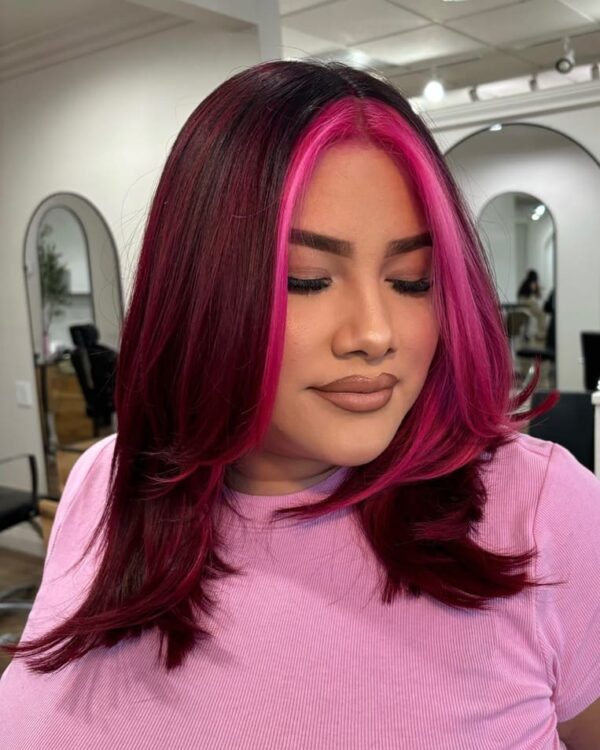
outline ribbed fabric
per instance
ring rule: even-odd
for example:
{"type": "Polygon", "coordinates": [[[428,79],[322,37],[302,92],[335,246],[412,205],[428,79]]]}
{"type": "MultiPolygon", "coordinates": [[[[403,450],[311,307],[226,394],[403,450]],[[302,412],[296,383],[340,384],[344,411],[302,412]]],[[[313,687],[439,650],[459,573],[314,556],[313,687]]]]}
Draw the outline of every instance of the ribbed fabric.
{"type": "MultiPolygon", "coordinates": [[[[0,680],[0,747],[4,750],[248,750],[252,749],[329,750],[554,750],[561,747],[555,725],[576,715],[600,696],[600,481],[560,446],[520,434],[513,444],[501,448],[483,476],[490,495],[476,541],[498,552],[522,552],[536,543],[541,554],[531,573],[540,580],[566,580],[565,586],[532,590],[504,600],[494,600],[489,611],[454,610],[426,596],[381,603],[380,572],[353,516],[347,509],[311,522],[296,521],[270,526],[265,522],[272,508],[315,502],[328,495],[344,479],[345,467],[310,489],[284,496],[234,495],[247,522],[227,511],[223,526],[229,550],[223,556],[245,572],[218,582],[213,640],[195,650],[180,670],[167,674],[157,663],[159,640],[154,632],[108,649],[95,650],[59,672],[46,675],[29,673],[22,659],[13,660],[0,680]]],[[[90,447],[71,471],[54,524],[41,586],[23,636],[43,632],[77,607],[94,572],[94,556],[69,571],[94,528],[104,505],[114,440],[114,435],[90,447]]]]}

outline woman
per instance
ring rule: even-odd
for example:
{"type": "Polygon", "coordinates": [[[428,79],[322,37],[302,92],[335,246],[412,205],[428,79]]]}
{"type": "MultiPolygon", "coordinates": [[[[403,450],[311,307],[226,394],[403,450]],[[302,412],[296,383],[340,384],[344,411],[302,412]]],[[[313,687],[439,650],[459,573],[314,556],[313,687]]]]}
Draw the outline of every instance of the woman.
{"type": "MultiPolygon", "coordinates": [[[[518,303],[528,308],[529,311],[536,320],[537,330],[535,337],[537,341],[545,342],[547,333],[547,322],[545,313],[540,304],[541,294],[537,271],[530,269],[521,284],[518,290],[517,297],[518,303]]],[[[530,338],[526,335],[527,340],[530,338]]]]}
{"type": "Polygon", "coordinates": [[[600,524],[600,482],[562,447],[521,434],[529,415],[514,415],[534,386],[511,402],[511,363],[500,308],[478,238],[438,148],[408,102],[384,80],[339,64],[277,61],[243,71],[221,85],[190,115],[169,155],[150,212],[119,356],[116,392],[119,432],[86,451],[70,474],[50,541],[43,582],[18,649],[0,684],[0,728],[10,748],[405,748],[558,747],[557,724],[579,714],[600,695],[597,534],[600,524]]]}

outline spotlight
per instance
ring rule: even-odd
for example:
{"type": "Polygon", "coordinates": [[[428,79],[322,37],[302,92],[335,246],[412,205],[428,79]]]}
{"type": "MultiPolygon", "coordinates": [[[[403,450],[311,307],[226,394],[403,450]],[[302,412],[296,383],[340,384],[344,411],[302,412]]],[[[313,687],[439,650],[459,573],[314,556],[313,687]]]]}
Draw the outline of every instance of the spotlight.
{"type": "Polygon", "coordinates": [[[501,131],[503,126],[499,123],[498,123],[491,125],[489,128],[490,131],[495,132],[501,131]]]}
{"type": "Polygon", "coordinates": [[[441,82],[435,79],[433,79],[426,85],[423,91],[423,95],[428,101],[435,102],[441,102],[445,95],[445,91],[443,86],[441,82]]]}
{"type": "Polygon", "coordinates": [[[555,69],[562,74],[567,74],[571,71],[575,64],[575,56],[574,51],[570,45],[569,37],[566,37],[563,43],[563,48],[564,52],[563,56],[558,59],[555,64],[555,69]]]}
{"type": "Polygon", "coordinates": [[[545,205],[541,204],[539,204],[532,213],[530,218],[534,221],[539,221],[541,217],[545,214],[546,210],[546,209],[545,205]]]}

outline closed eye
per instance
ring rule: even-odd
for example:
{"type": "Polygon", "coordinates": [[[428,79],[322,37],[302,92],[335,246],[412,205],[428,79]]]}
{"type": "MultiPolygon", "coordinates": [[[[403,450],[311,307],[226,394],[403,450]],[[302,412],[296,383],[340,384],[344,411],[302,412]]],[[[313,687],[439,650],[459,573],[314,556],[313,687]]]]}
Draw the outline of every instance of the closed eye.
{"type": "MultiPolygon", "coordinates": [[[[308,294],[320,292],[329,287],[332,282],[328,279],[299,279],[292,277],[288,277],[288,291],[293,293],[308,294]]],[[[416,281],[396,280],[390,280],[392,284],[392,288],[400,294],[419,295],[423,295],[431,289],[432,281],[428,278],[423,278],[416,281]]]]}

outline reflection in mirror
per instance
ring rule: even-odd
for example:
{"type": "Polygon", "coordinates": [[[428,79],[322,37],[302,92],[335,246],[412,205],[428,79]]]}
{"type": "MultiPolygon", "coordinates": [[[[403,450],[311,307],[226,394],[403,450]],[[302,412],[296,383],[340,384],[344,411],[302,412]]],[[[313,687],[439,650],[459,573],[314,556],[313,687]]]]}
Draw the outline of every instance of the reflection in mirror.
{"type": "Polygon", "coordinates": [[[55,207],[47,211],[42,218],[37,244],[42,300],[42,357],[45,362],[58,351],[70,349],[71,344],[69,326],[79,323],[94,323],[88,250],[86,240],[81,226],[72,212],[62,207],[55,207]]]}
{"type": "Polygon", "coordinates": [[[516,382],[520,386],[530,374],[536,356],[542,358],[540,388],[556,388],[555,290],[555,223],[546,205],[534,196],[523,193],[506,193],[496,197],[485,206],[478,220],[480,234],[493,269],[513,358],[516,382]]]}
{"type": "Polygon", "coordinates": [[[116,430],[113,393],[117,358],[116,343],[122,317],[122,298],[119,272],[114,244],[102,220],[89,204],[76,196],[64,194],[64,206],[55,197],[39,208],[31,222],[26,240],[25,265],[40,417],[45,454],[48,496],[59,498],[71,467],[80,454],[93,443],[116,430]]]}

